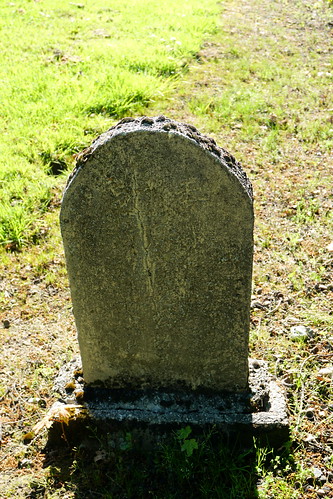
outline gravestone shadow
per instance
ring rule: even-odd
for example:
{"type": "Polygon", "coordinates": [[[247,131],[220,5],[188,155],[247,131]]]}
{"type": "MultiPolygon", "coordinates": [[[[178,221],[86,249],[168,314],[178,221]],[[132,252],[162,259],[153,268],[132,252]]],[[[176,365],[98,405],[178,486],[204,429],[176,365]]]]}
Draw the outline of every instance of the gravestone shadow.
{"type": "Polygon", "coordinates": [[[71,440],[63,441],[61,446],[46,448],[45,464],[50,470],[50,479],[53,483],[53,487],[72,492],[76,498],[144,498],[148,497],[163,498],[243,498],[250,499],[258,497],[257,482],[258,484],[257,463],[258,447],[244,447],[234,435],[230,440],[221,437],[218,432],[213,428],[206,432],[196,433],[187,427],[172,431],[164,441],[156,442],[153,447],[139,445],[131,431],[118,432],[116,436],[110,433],[103,433],[99,427],[85,429],[83,440],[76,439],[76,446],[71,440]]]}

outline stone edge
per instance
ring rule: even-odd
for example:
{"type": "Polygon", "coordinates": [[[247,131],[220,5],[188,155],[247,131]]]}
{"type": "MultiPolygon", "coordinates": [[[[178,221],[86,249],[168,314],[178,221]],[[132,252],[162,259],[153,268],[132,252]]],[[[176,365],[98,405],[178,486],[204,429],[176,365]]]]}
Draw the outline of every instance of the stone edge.
{"type": "Polygon", "coordinates": [[[251,183],[240,164],[228,151],[223,148],[219,147],[214,139],[200,133],[195,126],[175,121],[162,115],[154,117],[149,117],[145,116],[138,118],[134,118],[128,117],[121,120],[115,125],[95,139],[89,147],[85,149],[80,153],[76,155],[76,165],[68,179],[65,192],[73,180],[86,164],[97,149],[103,146],[113,138],[121,134],[126,134],[136,132],[157,132],[177,134],[193,141],[213,156],[227,167],[228,171],[238,179],[248,196],[251,202],[253,202],[253,192],[251,183]]]}

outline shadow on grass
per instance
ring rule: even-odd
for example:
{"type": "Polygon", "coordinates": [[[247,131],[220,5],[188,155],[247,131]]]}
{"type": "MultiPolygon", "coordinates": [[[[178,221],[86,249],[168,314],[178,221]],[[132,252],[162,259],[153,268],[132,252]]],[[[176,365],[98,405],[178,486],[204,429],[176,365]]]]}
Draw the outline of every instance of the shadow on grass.
{"type": "Polygon", "coordinates": [[[143,498],[150,497],[167,499],[168,498],[245,498],[250,499],[258,497],[256,466],[258,449],[241,447],[237,442],[221,442],[218,433],[214,430],[202,435],[193,435],[190,426],[171,433],[163,441],[148,447],[143,442],[136,441],[131,432],[114,435],[110,433],[99,435],[91,427],[75,448],[67,442],[66,445],[46,449],[45,467],[49,467],[49,488],[53,491],[73,491],[70,497],[85,498],[143,498]]]}

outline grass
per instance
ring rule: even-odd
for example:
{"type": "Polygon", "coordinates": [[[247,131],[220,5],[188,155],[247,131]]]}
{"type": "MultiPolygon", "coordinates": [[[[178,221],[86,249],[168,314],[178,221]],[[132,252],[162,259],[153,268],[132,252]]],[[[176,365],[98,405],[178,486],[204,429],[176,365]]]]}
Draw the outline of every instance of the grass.
{"type": "Polygon", "coordinates": [[[214,1],[207,0],[204,9],[199,1],[185,1],[180,8],[178,1],[172,0],[165,5],[162,12],[155,0],[122,2],[114,0],[109,7],[102,0],[73,3],[66,0],[35,2],[24,0],[19,3],[4,2],[1,7],[1,35],[0,90],[1,97],[0,110],[1,126],[3,130],[1,150],[0,179],[1,200],[0,219],[2,226],[0,233],[0,244],[15,250],[39,237],[39,218],[52,198],[52,187],[59,184],[53,177],[73,167],[75,154],[91,142],[94,137],[109,127],[116,118],[143,110],[147,103],[168,93],[172,87],[174,78],[186,70],[187,63],[199,49],[203,38],[216,29],[217,8],[214,1]]]}
{"type": "Polygon", "coordinates": [[[332,164],[332,53],[331,38],[332,8],[326,2],[249,0],[245,2],[224,1],[220,29],[216,31],[216,4],[170,2],[161,8],[153,2],[112,3],[112,10],[102,2],[75,4],[45,1],[2,5],[1,25],[6,57],[1,70],[1,115],[4,131],[2,144],[6,160],[0,168],[1,203],[1,263],[0,300],[2,327],[1,381],[0,386],[2,427],[0,491],[4,497],[187,497],[330,498],[333,493],[332,379],[333,349],[332,289],[333,255],[331,246],[333,230],[332,164]],[[58,223],[61,190],[76,153],[124,114],[163,114],[195,125],[240,159],[253,184],[255,195],[255,246],[250,347],[251,356],[268,360],[271,371],[287,392],[292,438],[282,449],[273,450],[256,444],[247,452],[213,443],[209,435],[197,436],[182,430],[155,454],[143,455],[126,433],[121,446],[115,450],[111,436],[99,437],[97,444],[63,448],[57,452],[45,451],[46,434],[29,442],[22,439],[43,416],[56,397],[52,392],[52,380],[61,365],[78,352],[58,223]],[[291,327],[303,325],[313,330],[310,338],[299,340],[292,337],[291,327]],[[209,40],[202,46],[203,36],[209,40]]]}
{"type": "MultiPolygon", "coordinates": [[[[149,495],[153,497],[223,497],[238,498],[244,494],[248,497],[255,497],[255,475],[252,468],[252,451],[247,450],[240,452],[222,445],[212,446],[212,434],[207,434],[199,438],[188,438],[188,427],[174,432],[171,436],[169,444],[161,443],[155,452],[143,451],[136,445],[131,433],[125,433],[120,437],[116,446],[112,434],[105,435],[99,443],[99,450],[93,453],[83,446],[74,450],[71,458],[62,463],[60,469],[53,466],[49,479],[53,486],[66,477],[68,482],[76,485],[75,490],[78,497],[89,497],[89,491],[98,490],[102,497],[145,497],[149,495]],[[86,472],[87,465],[92,468],[90,472],[86,472]],[[130,468],[132,477],[127,475],[130,468]],[[190,442],[190,446],[185,445],[190,442]]],[[[261,464],[265,467],[266,455],[262,455],[261,464]]]]}

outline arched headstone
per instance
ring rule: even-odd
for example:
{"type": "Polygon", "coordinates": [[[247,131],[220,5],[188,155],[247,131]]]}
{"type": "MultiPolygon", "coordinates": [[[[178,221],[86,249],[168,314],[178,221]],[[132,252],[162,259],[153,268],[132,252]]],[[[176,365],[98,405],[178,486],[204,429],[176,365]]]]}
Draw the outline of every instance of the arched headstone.
{"type": "Polygon", "coordinates": [[[161,117],[124,120],[99,137],[80,157],[65,190],[61,212],[61,227],[85,381],[89,385],[101,384],[108,388],[156,388],[242,391],[248,387],[248,343],[253,247],[253,209],[251,185],[236,160],[212,140],[202,135],[193,127],[161,117]]]}

